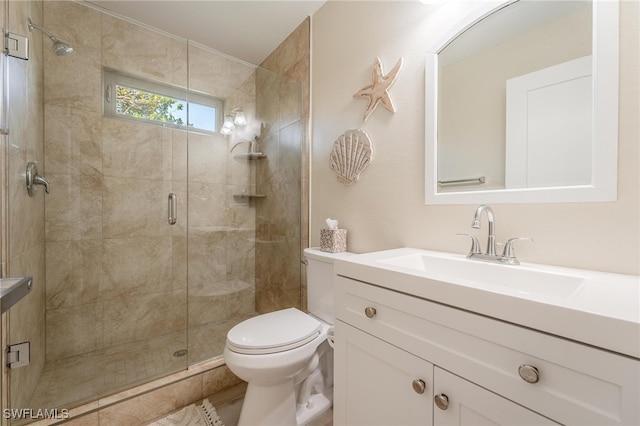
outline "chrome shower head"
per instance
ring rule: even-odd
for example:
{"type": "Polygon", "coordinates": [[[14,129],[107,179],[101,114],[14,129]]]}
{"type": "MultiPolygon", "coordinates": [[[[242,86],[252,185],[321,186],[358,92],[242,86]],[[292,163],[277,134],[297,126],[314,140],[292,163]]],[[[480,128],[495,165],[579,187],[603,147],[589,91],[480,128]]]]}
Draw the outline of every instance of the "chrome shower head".
{"type": "Polygon", "coordinates": [[[55,55],[60,56],[66,55],[72,53],[74,49],[68,44],[59,40],[57,40],[53,42],[53,44],[52,49],[55,55]]]}
{"type": "Polygon", "coordinates": [[[32,22],[31,18],[28,18],[28,25],[29,31],[32,31],[34,28],[39,30],[46,34],[53,44],[52,47],[52,51],[58,56],[62,56],[73,52],[73,48],[68,44],[58,39],[52,34],[42,27],[37,25],[32,22]]]}

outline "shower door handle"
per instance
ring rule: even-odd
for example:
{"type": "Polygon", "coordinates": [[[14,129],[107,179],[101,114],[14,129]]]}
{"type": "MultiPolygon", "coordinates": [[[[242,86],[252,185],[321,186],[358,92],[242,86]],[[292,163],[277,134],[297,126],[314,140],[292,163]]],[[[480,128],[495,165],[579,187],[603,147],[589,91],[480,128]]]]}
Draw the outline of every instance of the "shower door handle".
{"type": "Polygon", "coordinates": [[[177,197],[175,193],[169,193],[168,200],[168,222],[171,226],[172,225],[176,224],[177,218],[177,197]]]}

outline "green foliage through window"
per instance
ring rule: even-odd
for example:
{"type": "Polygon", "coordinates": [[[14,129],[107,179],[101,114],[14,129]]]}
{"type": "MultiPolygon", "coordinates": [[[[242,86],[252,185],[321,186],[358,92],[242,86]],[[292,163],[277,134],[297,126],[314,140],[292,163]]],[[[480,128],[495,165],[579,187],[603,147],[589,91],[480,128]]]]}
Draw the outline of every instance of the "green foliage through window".
{"type": "Polygon", "coordinates": [[[178,112],[186,112],[185,103],[176,99],[166,96],[120,85],[116,85],[116,113],[133,117],[173,124],[180,126],[185,124],[183,118],[177,115],[178,112]]]}
{"type": "Polygon", "coordinates": [[[103,71],[104,115],[109,116],[139,120],[149,123],[179,128],[186,128],[213,133],[218,132],[222,121],[223,101],[215,97],[189,91],[184,88],[158,83],[143,79],[129,76],[105,69],[103,71]]]}

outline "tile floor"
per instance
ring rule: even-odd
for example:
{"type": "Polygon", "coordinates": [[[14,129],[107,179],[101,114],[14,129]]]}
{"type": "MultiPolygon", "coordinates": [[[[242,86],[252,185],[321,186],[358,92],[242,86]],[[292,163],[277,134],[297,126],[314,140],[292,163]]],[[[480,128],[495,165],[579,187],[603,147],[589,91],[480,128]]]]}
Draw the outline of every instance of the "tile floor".
{"type": "MultiPolygon", "coordinates": [[[[218,414],[226,426],[236,426],[239,418],[244,394],[246,390],[246,384],[241,384],[227,390],[214,395],[208,398],[211,403],[215,406],[218,414]]],[[[333,410],[329,409],[323,413],[316,419],[306,426],[333,426],[333,410]]]]}

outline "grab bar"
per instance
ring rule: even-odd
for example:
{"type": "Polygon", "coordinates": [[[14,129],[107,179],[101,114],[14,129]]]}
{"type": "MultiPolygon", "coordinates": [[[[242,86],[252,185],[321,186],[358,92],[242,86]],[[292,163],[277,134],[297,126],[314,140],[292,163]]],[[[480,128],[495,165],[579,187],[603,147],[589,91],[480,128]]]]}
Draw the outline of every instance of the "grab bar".
{"type": "Polygon", "coordinates": [[[168,221],[169,225],[173,225],[176,224],[177,218],[177,195],[174,193],[169,193],[168,200],[168,221]]]}
{"type": "Polygon", "coordinates": [[[438,185],[446,186],[449,185],[455,185],[474,184],[478,185],[486,183],[485,182],[485,177],[483,176],[479,176],[481,177],[473,178],[458,179],[444,180],[438,180],[438,185]]]}

